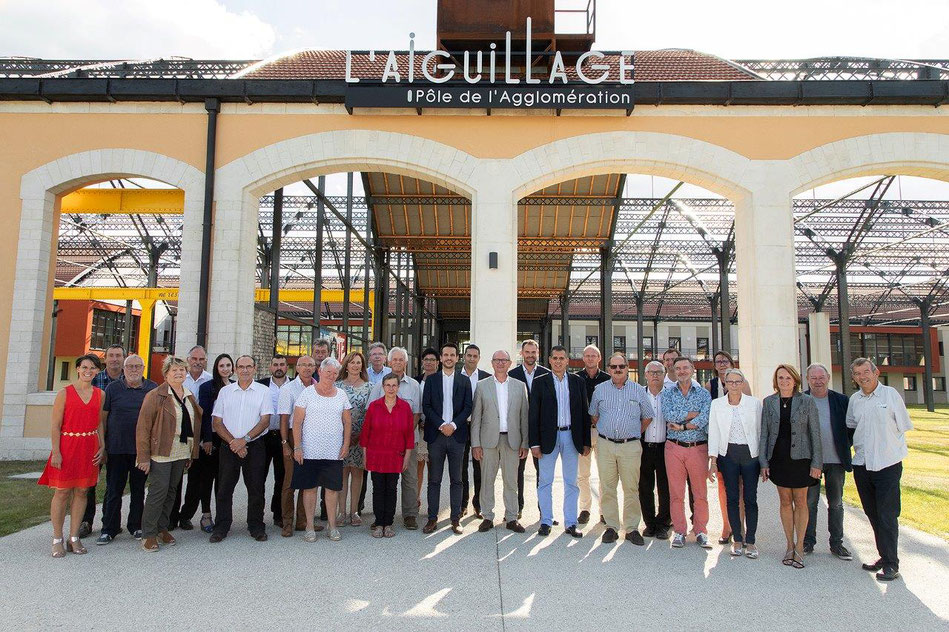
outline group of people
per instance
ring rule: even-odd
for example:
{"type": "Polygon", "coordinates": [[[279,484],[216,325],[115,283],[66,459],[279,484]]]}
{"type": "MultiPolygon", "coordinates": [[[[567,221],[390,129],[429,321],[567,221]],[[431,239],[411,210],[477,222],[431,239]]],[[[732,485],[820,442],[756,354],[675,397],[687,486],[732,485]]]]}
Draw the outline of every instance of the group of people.
{"type": "Polygon", "coordinates": [[[831,375],[826,365],[811,364],[802,377],[792,365],[780,364],[773,373],[773,394],[759,400],[727,351],[714,354],[715,376],[703,386],[696,381],[693,361],[672,348],[644,367],[646,387],[631,380],[626,355],[614,352],[601,369],[601,354],[594,345],[583,350],[584,369],[571,374],[567,348],[551,346],[548,368],[539,364],[539,346],[533,339],[522,342],[518,367],[504,349],[491,354],[491,374],[478,368],[481,350],[470,343],[462,356],[454,342],[424,351],[418,378],[407,375],[408,351],[373,342],[366,356],[355,350],[338,362],[325,340],[318,340],[311,355],[297,358],[293,380],[285,356],[273,356],[269,377],[259,380],[254,357],[218,354],[209,374],[205,349],[194,346],[185,360],[169,355],[162,365],[163,384],[143,379],[144,359],[115,346],[106,349],[104,369],[94,353],[76,359],[76,381],[57,394],[52,413],[52,452],[39,484],[52,486],[53,558],[86,551],[80,539],[91,534],[99,469],[106,468],[106,494],[98,545],[108,545],[121,531],[121,506],[126,483],[132,489],[126,527],[147,552],[176,543],[172,529],[190,530],[200,504],[200,526],[214,543],[224,541],[231,527],[233,493],[241,477],[248,492],[247,523],[251,537],[265,542],[265,485],[271,469],[275,480],[269,509],[284,538],[299,530],[310,543],[326,528],[330,540],[340,541],[342,525],[361,526],[368,470],[372,480],[373,538],[392,538],[399,494],[403,528],[417,530],[424,471],[428,472],[425,534],[437,530],[442,482],[448,469],[450,529],[458,534],[470,500],[481,533],[495,528],[495,484],[501,471],[504,528],[523,534],[524,473],[529,454],[537,474],[538,536],[548,536],[554,527],[553,484],[558,459],[563,477],[562,519],[565,533],[577,539],[592,516],[591,468],[595,454],[604,544],[624,540],[643,546],[645,538],[670,539],[672,548],[684,547],[691,532],[699,545],[710,549],[708,482],[718,482],[723,528],[719,541],[733,555],[757,559],[758,484],[769,480],[777,487],[787,547],[782,564],[801,569],[815,545],[821,480],[826,490],[830,550],[838,559],[853,559],[843,543],[842,494],[846,472],[852,471],[864,509],[874,532],[880,560],[863,566],[884,582],[900,576],[897,551],[901,463],[907,452],[905,432],[913,427],[899,392],[879,382],[879,370],[866,358],[855,359],[850,372],[859,389],[849,398],[828,388],[831,375]],[[63,533],[67,504],[71,519],[68,539],[63,533]]]}

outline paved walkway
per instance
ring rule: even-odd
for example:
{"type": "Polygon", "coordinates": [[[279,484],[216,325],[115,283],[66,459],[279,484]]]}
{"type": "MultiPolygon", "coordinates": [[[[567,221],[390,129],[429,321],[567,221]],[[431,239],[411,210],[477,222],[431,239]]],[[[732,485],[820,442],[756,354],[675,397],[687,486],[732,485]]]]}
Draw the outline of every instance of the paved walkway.
{"type": "MultiPolygon", "coordinates": [[[[497,529],[492,533],[477,533],[477,519],[466,517],[462,537],[443,529],[429,536],[400,529],[393,540],[374,540],[365,528],[344,527],[341,543],[322,537],[314,544],[282,538],[271,525],[269,542],[253,542],[240,522],[247,504],[241,491],[235,499],[235,527],[223,544],[211,545],[200,531],[175,532],[179,544],[148,555],[125,532],[108,547],[96,547],[92,538],[85,541],[91,553],[59,560],[49,558],[49,523],[0,539],[0,591],[3,601],[2,629],[76,628],[121,629],[274,629],[278,625],[372,630],[385,625],[410,630],[617,630],[705,630],[723,627],[741,630],[949,630],[949,547],[943,540],[906,527],[901,532],[902,579],[888,585],[880,584],[858,564],[876,558],[869,526],[861,511],[847,508],[845,521],[846,543],[856,555],[853,562],[841,562],[826,552],[826,509],[821,509],[821,543],[802,571],[780,565],[784,546],[774,486],[765,483],[760,490],[759,560],[731,558],[723,546],[704,551],[691,541],[683,550],[671,550],[668,541],[648,541],[646,547],[601,544],[602,525],[593,526],[580,541],[564,535],[560,526],[546,539],[536,537],[537,510],[525,514],[525,535],[497,529]]],[[[713,536],[721,532],[714,487],[710,487],[713,536]]],[[[562,493],[555,485],[555,508],[562,493]]]]}

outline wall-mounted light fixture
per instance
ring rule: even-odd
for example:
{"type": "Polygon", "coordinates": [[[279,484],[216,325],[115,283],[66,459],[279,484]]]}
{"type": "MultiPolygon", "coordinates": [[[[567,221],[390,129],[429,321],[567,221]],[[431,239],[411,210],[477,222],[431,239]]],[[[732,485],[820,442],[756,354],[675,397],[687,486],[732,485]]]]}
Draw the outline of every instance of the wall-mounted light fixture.
{"type": "Polygon", "coordinates": [[[498,252],[489,252],[489,269],[498,269],[498,252]]]}

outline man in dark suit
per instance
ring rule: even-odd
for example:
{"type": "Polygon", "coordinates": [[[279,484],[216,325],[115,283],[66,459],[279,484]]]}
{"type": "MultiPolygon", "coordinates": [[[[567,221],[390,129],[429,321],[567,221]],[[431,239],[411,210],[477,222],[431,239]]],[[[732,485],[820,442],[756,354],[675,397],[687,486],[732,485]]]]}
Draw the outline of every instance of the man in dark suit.
{"type": "Polygon", "coordinates": [[[552,346],[549,360],[552,372],[539,377],[534,381],[530,396],[529,413],[529,441],[533,455],[539,460],[539,477],[538,498],[541,509],[541,524],[538,534],[544,536],[549,535],[553,522],[552,499],[552,487],[557,457],[561,458],[564,486],[564,501],[563,505],[565,532],[575,538],[583,537],[577,528],[579,488],[577,484],[578,461],[580,455],[588,456],[591,449],[591,420],[588,412],[585,384],[578,375],[567,373],[568,357],[566,348],[560,345],[552,346]]]}
{"type": "Polygon", "coordinates": [[[468,421],[472,411],[472,393],[469,381],[455,371],[455,366],[458,360],[458,347],[453,343],[445,343],[441,349],[442,370],[427,378],[422,400],[422,408],[425,416],[424,437],[429,449],[428,519],[422,533],[431,533],[436,530],[441,483],[446,457],[448,461],[450,483],[450,516],[453,533],[461,534],[460,524],[462,493],[461,464],[469,433],[468,421]]]}
{"type": "MultiPolygon", "coordinates": [[[[474,495],[470,496],[471,488],[468,475],[471,441],[470,434],[465,447],[462,464],[462,483],[463,487],[462,506],[462,517],[467,514],[468,501],[470,497],[475,514],[478,518],[482,518],[480,506],[481,473],[480,461],[476,460],[472,461],[474,489],[474,495]]],[[[491,374],[478,368],[480,360],[480,348],[475,344],[469,344],[465,351],[464,358],[464,363],[459,375],[470,380],[473,402],[478,382],[491,376],[491,374]]]]}
{"type": "MultiPolygon", "coordinates": [[[[837,558],[847,561],[852,560],[852,555],[843,544],[843,521],[844,513],[842,497],[846,472],[852,471],[851,458],[852,430],[847,429],[846,420],[849,400],[845,395],[829,389],[830,375],[827,367],[819,363],[813,363],[807,369],[805,375],[809,388],[806,393],[813,397],[817,405],[821,427],[822,454],[824,463],[823,472],[824,485],[828,508],[828,522],[830,550],[837,558]]],[[[804,538],[804,553],[813,553],[816,539],[817,515],[821,488],[819,484],[808,488],[807,499],[809,518],[804,538]]]]}
{"type": "MultiPolygon", "coordinates": [[[[537,364],[539,353],[539,344],[534,340],[529,339],[522,342],[521,347],[522,364],[508,372],[509,377],[519,380],[527,385],[528,396],[530,395],[534,379],[550,372],[547,368],[537,364]]],[[[519,462],[517,479],[518,491],[518,519],[521,518],[524,505],[524,473],[527,460],[523,459],[519,462]]],[[[535,456],[533,460],[539,485],[539,462],[535,456]]]]}
{"type": "MultiPolygon", "coordinates": [[[[271,509],[275,526],[282,528],[282,487],[285,473],[279,415],[275,414],[271,416],[269,429],[262,438],[266,452],[264,478],[266,482],[267,471],[272,467],[274,475],[274,492],[271,501],[271,509]]],[[[274,412],[278,410],[279,390],[287,381],[288,361],[285,355],[275,354],[271,361],[269,377],[258,379],[257,382],[270,388],[274,412]]]]}

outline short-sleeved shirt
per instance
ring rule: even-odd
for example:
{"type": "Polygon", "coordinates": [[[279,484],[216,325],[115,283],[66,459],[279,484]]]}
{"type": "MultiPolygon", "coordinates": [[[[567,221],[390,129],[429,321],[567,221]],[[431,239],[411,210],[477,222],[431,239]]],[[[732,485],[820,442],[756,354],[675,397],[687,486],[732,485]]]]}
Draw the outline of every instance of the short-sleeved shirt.
{"type": "Polygon", "coordinates": [[[91,383],[96,387],[104,391],[112,383],[116,381],[124,381],[124,372],[121,372],[116,378],[112,378],[105,369],[98,372],[91,383]]]}
{"type": "Polygon", "coordinates": [[[155,382],[145,379],[140,386],[135,388],[128,386],[125,380],[113,380],[105,390],[103,409],[107,414],[106,431],[106,449],[109,454],[136,454],[136,427],[143,401],[147,393],[158,386],[155,382]]]}
{"type": "Polygon", "coordinates": [[[847,427],[855,428],[853,439],[854,454],[852,461],[853,465],[862,466],[871,471],[878,471],[897,463],[907,456],[908,451],[904,432],[914,428],[904,403],[898,392],[892,387],[879,383],[875,389],[868,395],[859,390],[851,395],[846,420],[847,427]]]}
{"type": "Polygon", "coordinates": [[[352,408],[349,398],[342,389],[336,388],[333,396],[322,396],[316,390],[314,385],[305,388],[296,401],[295,408],[303,409],[305,414],[301,427],[301,440],[304,459],[318,459],[339,460],[339,454],[342,448],[344,435],[342,421],[342,412],[352,408]]]}
{"type": "Polygon", "coordinates": [[[193,378],[189,371],[182,385],[193,393],[198,393],[201,385],[212,380],[212,374],[204,370],[197,379],[193,378]]]}
{"type": "MultiPolygon", "coordinates": [[[[302,382],[298,376],[280,387],[280,392],[278,400],[277,416],[284,415],[289,415],[288,426],[292,429],[293,423],[293,409],[296,400],[306,387],[302,382]]],[[[314,374],[314,383],[316,383],[316,377],[314,374]]]]}
{"type": "MultiPolygon", "coordinates": [[[[215,402],[212,416],[221,418],[225,427],[234,438],[241,438],[248,434],[259,423],[262,415],[273,415],[272,400],[269,388],[253,380],[247,389],[242,389],[238,382],[231,383],[221,389],[215,402]]],[[[258,439],[262,433],[252,440],[258,439]]]]}
{"type": "MultiPolygon", "coordinates": [[[[418,382],[414,379],[405,374],[400,381],[398,393],[398,397],[406,401],[411,407],[413,414],[421,414],[421,389],[418,382]]],[[[379,383],[375,383],[372,388],[369,399],[370,403],[384,396],[381,380],[379,383]]]]}
{"type": "Polygon", "coordinates": [[[594,390],[589,409],[589,415],[598,417],[596,429],[597,433],[611,439],[623,439],[640,438],[642,425],[641,420],[653,418],[654,412],[646,388],[628,379],[621,388],[617,388],[612,381],[600,383],[594,390]]]}

